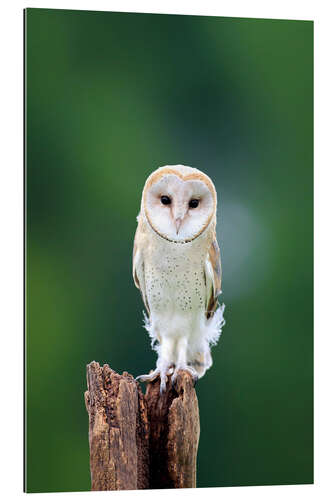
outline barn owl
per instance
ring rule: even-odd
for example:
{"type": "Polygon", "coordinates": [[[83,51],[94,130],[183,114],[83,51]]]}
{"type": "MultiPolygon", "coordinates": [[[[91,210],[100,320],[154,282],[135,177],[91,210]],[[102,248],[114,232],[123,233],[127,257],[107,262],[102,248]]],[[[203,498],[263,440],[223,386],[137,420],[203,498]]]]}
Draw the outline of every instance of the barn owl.
{"type": "Polygon", "coordinates": [[[171,374],[173,383],[180,369],[191,373],[195,380],[203,376],[212,363],[210,347],[218,341],[224,321],[223,315],[224,307],[219,304],[217,298],[221,291],[221,270],[220,253],[215,233],[217,196],[214,184],[208,176],[196,168],[180,165],[166,166],[154,171],[147,179],[143,189],[140,212],[137,218],[138,224],[134,240],[133,259],[133,276],[135,284],[140,290],[147,313],[145,317],[145,326],[151,338],[152,344],[158,355],[156,369],[147,374],[136,377],[141,381],[150,381],[160,376],[160,392],[165,390],[167,377],[171,374]]]}

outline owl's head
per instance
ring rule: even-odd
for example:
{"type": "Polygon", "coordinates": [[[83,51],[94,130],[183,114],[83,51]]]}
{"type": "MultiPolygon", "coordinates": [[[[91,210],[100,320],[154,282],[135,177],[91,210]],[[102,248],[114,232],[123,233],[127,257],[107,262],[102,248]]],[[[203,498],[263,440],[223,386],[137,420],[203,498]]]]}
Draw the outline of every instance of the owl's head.
{"type": "Polygon", "coordinates": [[[203,233],[215,216],[216,210],[216,193],[214,185],[209,177],[197,169],[181,165],[165,166],[157,169],[148,177],[143,190],[141,209],[153,231],[169,241],[183,243],[191,241],[203,233]]]}

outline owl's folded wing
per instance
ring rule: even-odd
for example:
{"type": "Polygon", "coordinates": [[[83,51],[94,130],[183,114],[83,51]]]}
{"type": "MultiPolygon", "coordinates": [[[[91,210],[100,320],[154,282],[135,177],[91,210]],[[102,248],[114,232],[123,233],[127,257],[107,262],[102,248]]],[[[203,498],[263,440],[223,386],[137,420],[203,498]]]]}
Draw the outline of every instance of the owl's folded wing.
{"type": "Polygon", "coordinates": [[[217,298],[221,292],[222,270],[221,266],[220,251],[217,241],[215,237],[208,251],[205,266],[206,290],[206,312],[207,318],[210,318],[213,314],[218,304],[217,298]]]}
{"type": "Polygon", "coordinates": [[[133,251],[133,276],[134,282],[136,286],[140,290],[145,307],[147,311],[148,315],[150,315],[150,312],[146,292],[144,272],[144,263],[143,254],[140,249],[140,245],[139,228],[138,228],[135,235],[133,251]]]}

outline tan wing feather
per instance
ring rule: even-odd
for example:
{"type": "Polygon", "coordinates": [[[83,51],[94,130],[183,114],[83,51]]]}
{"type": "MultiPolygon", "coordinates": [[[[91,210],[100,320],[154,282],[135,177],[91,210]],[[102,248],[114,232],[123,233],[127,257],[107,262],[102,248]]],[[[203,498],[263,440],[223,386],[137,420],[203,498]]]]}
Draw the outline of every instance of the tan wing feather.
{"type": "Polygon", "coordinates": [[[147,311],[148,315],[150,315],[150,312],[147,298],[145,282],[144,273],[144,261],[140,243],[141,241],[140,235],[141,229],[139,224],[136,231],[134,240],[133,253],[133,277],[136,287],[140,290],[145,307],[147,311]]]}
{"type": "Polygon", "coordinates": [[[218,305],[218,296],[221,292],[222,272],[220,253],[220,251],[215,235],[213,239],[212,243],[208,251],[205,267],[205,272],[207,293],[206,300],[206,313],[208,319],[212,316],[218,305]]]}

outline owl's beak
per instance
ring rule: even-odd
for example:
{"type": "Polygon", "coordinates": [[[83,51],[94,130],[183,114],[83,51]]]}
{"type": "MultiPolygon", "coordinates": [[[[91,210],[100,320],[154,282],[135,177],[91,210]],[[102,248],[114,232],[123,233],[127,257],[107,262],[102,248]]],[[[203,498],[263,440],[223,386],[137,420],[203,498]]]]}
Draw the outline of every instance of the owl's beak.
{"type": "Polygon", "coordinates": [[[182,220],[182,219],[183,218],[179,217],[175,219],[176,233],[178,235],[180,227],[182,220]]]}

